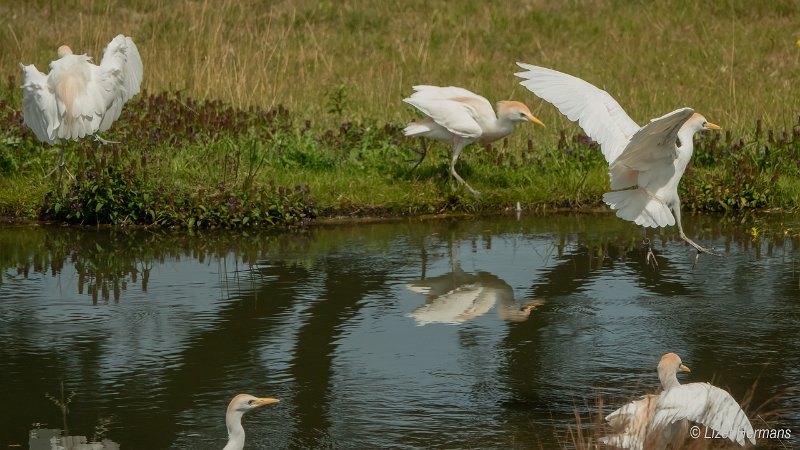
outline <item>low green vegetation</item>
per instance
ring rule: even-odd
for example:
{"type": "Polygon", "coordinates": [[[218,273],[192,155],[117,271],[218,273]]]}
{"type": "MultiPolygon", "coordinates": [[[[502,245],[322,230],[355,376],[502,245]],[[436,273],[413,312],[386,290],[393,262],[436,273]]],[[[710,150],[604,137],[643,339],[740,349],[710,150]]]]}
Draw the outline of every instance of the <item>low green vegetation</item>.
{"type": "Polygon", "coordinates": [[[7,80],[0,88],[0,217],[91,224],[141,225],[183,228],[234,228],[260,226],[300,226],[317,216],[412,215],[495,212],[520,206],[527,209],[598,207],[608,186],[605,162],[596,146],[554,109],[517,84],[514,61],[523,61],[552,67],[581,77],[609,91],[639,124],[681,106],[693,106],[725,132],[700,136],[694,159],[680,188],[685,210],[732,211],[771,208],[794,209],[800,200],[800,116],[796,69],[800,56],[796,41],[798,4],[791,0],[757,3],[740,0],[712,5],[686,1],[634,2],[584,0],[517,4],[473,1],[310,1],[266,3],[253,0],[213,2],[142,0],[120,3],[106,0],[54,2],[37,0],[0,9],[0,73],[7,80]],[[92,140],[62,143],[70,175],[44,177],[57,165],[58,148],[39,143],[22,124],[19,62],[34,63],[43,71],[62,42],[98,58],[104,45],[119,32],[133,36],[145,62],[144,93],[131,99],[105,138],[121,143],[102,146],[92,140]],[[484,195],[476,199],[448,177],[449,147],[431,142],[426,160],[414,170],[421,141],[403,138],[401,128],[419,115],[401,101],[414,84],[462,85],[495,100],[510,98],[526,102],[548,127],[521,126],[511,137],[489,148],[467,147],[459,161],[458,172],[484,195]]]}
{"type": "MultiPolygon", "coordinates": [[[[75,178],[58,172],[45,176],[57,163],[57,148],[40,144],[23,125],[20,113],[4,102],[0,106],[8,112],[0,141],[0,213],[11,218],[37,218],[83,224],[151,225],[182,228],[228,228],[302,225],[319,215],[409,215],[493,212],[521,205],[526,208],[601,206],[600,197],[608,186],[605,161],[596,145],[583,135],[563,132],[556,144],[513,137],[491,148],[471,147],[459,164],[459,172],[485,194],[477,199],[450,178],[447,170],[449,147],[437,143],[430,146],[425,161],[415,169],[420,141],[403,138],[400,125],[344,122],[337,127],[319,130],[282,108],[238,110],[217,101],[197,102],[180,94],[144,94],[129,103],[108,138],[122,143],[102,145],[90,139],[64,143],[67,167],[75,178]],[[64,187],[57,188],[60,175],[64,187]]],[[[682,184],[684,208],[702,211],[729,211],[770,207],[793,208],[796,204],[800,174],[800,124],[793,130],[761,130],[756,126],[749,136],[733,138],[730,134],[707,134],[699,140],[693,164],[682,184]]]]}

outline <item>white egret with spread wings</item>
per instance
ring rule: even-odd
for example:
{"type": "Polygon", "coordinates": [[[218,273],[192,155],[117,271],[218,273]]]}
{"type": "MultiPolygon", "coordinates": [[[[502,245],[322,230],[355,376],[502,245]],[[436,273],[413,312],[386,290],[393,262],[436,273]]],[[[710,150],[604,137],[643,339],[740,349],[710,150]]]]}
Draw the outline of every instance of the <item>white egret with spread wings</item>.
{"type": "Polygon", "coordinates": [[[727,392],[708,383],[699,382],[680,385],[677,376],[677,371],[690,372],[689,368],[683,364],[679,356],[673,352],[663,355],[657,367],[658,374],[663,391],[658,394],[646,395],[621,407],[607,416],[606,420],[618,434],[602,437],[599,442],[613,446],[631,449],[662,449],[671,444],[675,448],[680,448],[687,435],[689,421],[701,424],[718,432],[737,444],[744,446],[747,440],[756,445],[754,430],[747,416],[733,397],[727,392]]]}
{"type": "Polygon", "coordinates": [[[691,108],[681,108],[653,120],[641,127],[629,117],[618,103],[606,92],[579,78],[550,69],[522,63],[517,64],[526,71],[515,74],[525,80],[520,83],[538,96],[554,105],[569,119],[578,123],[587,135],[599,144],[609,166],[610,186],[613,191],[604,194],[603,199],[619,217],[645,227],[661,227],[676,225],[681,238],[700,252],[720,256],[716,252],[702,247],[686,236],[681,225],[681,206],[677,188],[693,153],[693,135],[701,130],[719,130],[719,126],[709,122],[691,108]]]}
{"type": "MultiPolygon", "coordinates": [[[[119,117],[124,103],[139,92],[143,74],[143,66],[139,52],[131,38],[119,34],[106,47],[99,65],[92,64],[92,58],[84,54],[75,55],[67,45],[58,48],[58,58],[50,63],[50,73],[44,74],[33,65],[20,65],[24,75],[23,90],[23,116],[25,125],[32,130],[40,141],[53,145],[58,139],[77,140],[93,134],[100,142],[108,142],[96,136],[96,132],[108,130],[119,117]]],[[[63,148],[59,149],[60,160],[58,168],[65,169],[63,148]]]]}

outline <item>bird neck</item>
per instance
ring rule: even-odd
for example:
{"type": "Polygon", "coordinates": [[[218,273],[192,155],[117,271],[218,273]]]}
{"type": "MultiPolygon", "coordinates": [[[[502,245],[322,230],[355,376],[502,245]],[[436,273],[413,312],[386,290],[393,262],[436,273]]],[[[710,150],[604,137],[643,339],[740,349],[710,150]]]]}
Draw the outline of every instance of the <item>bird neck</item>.
{"type": "Polygon", "coordinates": [[[501,116],[492,122],[484,125],[484,130],[480,139],[483,142],[491,142],[506,137],[514,131],[515,126],[515,122],[505,117],[501,116]]]}
{"type": "Polygon", "coordinates": [[[226,417],[226,422],[228,433],[228,442],[223,450],[239,450],[243,449],[245,440],[245,433],[241,423],[242,413],[238,411],[234,411],[226,417]]]}
{"type": "Polygon", "coordinates": [[[686,164],[691,159],[693,152],[693,137],[696,131],[693,127],[684,126],[679,131],[677,135],[681,145],[677,147],[678,153],[678,159],[682,160],[686,164]]]}
{"type": "Polygon", "coordinates": [[[662,384],[662,388],[666,391],[678,386],[681,386],[677,378],[677,374],[674,370],[670,370],[659,367],[658,370],[659,378],[662,384]]]}

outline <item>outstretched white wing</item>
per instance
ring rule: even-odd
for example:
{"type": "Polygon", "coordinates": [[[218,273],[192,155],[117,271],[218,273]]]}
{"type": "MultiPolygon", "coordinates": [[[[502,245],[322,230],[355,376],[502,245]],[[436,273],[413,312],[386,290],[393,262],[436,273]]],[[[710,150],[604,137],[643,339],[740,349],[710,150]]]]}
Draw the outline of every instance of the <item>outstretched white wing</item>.
{"type": "Polygon", "coordinates": [[[25,124],[34,131],[38,139],[53,144],[57,138],[76,139],[108,129],[119,116],[124,103],[139,91],[143,73],[141,58],[135,45],[129,37],[117,35],[106,48],[100,66],[91,63],[91,58],[85,55],[74,55],[69,50],[58,59],[50,63],[50,73],[45,76],[33,66],[21,66],[24,73],[23,109],[25,124]]]}
{"type": "Polygon", "coordinates": [[[637,449],[643,448],[646,437],[648,423],[653,414],[659,395],[646,395],[641,398],[626,404],[608,415],[605,419],[617,434],[601,437],[600,442],[608,445],[622,448],[637,449]]]}
{"type": "Polygon", "coordinates": [[[681,108],[651,121],[635,133],[619,156],[611,163],[609,172],[611,181],[611,189],[621,189],[638,184],[638,173],[655,169],[662,170],[672,165],[678,156],[676,144],[678,132],[685,122],[694,114],[694,110],[690,108],[681,108]]]}
{"type": "Polygon", "coordinates": [[[586,134],[600,145],[607,162],[610,164],[620,155],[630,139],[640,128],[625,112],[619,104],[606,92],[579,78],[550,69],[522,63],[517,64],[527,71],[515,74],[524,79],[521,84],[538,96],[556,106],[560,112],[573,121],[577,121],[586,134]]]}
{"type": "Polygon", "coordinates": [[[131,38],[120,34],[113,39],[107,46],[104,51],[103,57],[99,66],[93,66],[96,80],[107,106],[98,129],[102,131],[107,130],[120,115],[123,104],[133,96],[140,92],[140,87],[143,76],[143,67],[140,55],[136,46],[131,38]]]}
{"type": "Polygon", "coordinates": [[[745,445],[745,438],[756,444],[753,429],[746,415],[734,398],[727,392],[708,383],[692,383],[674,387],[661,394],[656,406],[656,410],[650,425],[651,430],[658,429],[683,419],[702,424],[725,435],[732,441],[741,445],[745,445]]]}
{"type": "Polygon", "coordinates": [[[23,74],[23,121],[34,133],[39,140],[53,145],[56,140],[56,129],[58,122],[58,116],[55,95],[48,89],[47,76],[39,71],[33,64],[26,66],[20,64],[23,74]]]}

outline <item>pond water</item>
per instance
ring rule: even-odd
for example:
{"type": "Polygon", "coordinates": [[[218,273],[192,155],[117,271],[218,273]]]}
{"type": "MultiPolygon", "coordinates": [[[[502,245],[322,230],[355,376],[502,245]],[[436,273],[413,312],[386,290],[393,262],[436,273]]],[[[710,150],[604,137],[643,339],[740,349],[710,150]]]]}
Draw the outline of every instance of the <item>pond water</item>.
{"type": "MultiPolygon", "coordinates": [[[[607,214],[568,216],[479,218],[316,227],[303,233],[205,233],[200,235],[33,227],[0,227],[0,448],[26,447],[53,428],[127,449],[219,449],[226,443],[225,408],[234,394],[244,392],[282,400],[245,415],[246,448],[549,448],[572,445],[577,430],[587,436],[603,434],[597,419],[636,396],[659,387],[655,367],[661,354],[676,351],[693,372],[679,375],[681,382],[712,381],[745,404],[755,428],[800,430],[800,238],[800,217],[762,218],[759,227],[775,230],[755,237],[751,225],[716,217],[685,217],[686,231],[699,243],[721,250],[723,257],[703,256],[695,263],[695,252],[671,234],[651,234],[659,269],[646,264],[641,229],[607,214]]],[[[760,442],[760,446],[783,448],[798,445],[797,440],[760,442]]]]}

